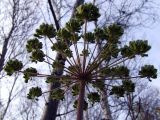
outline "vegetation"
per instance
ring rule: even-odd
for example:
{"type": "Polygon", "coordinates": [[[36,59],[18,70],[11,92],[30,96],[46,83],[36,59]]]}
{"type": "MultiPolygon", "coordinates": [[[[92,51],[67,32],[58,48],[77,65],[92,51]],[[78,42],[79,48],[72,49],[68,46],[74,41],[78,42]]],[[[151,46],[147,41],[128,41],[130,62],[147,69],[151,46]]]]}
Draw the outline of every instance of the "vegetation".
{"type": "MultiPolygon", "coordinates": [[[[52,98],[59,100],[65,100],[65,94],[68,90],[72,90],[72,95],[77,98],[74,103],[73,107],[77,108],[77,120],[83,120],[83,110],[87,109],[88,104],[92,105],[101,100],[100,91],[105,89],[106,83],[103,81],[118,81],[120,85],[110,85],[109,89],[110,91],[110,95],[114,95],[118,97],[124,97],[125,94],[131,93],[135,91],[135,85],[133,80],[137,78],[146,78],[149,80],[157,78],[157,69],[155,69],[153,65],[145,65],[140,68],[136,76],[131,76],[129,67],[123,65],[123,62],[131,60],[137,57],[148,57],[147,53],[151,47],[146,40],[138,40],[130,41],[129,44],[125,45],[120,41],[121,38],[124,33],[123,27],[115,23],[110,25],[103,28],[96,28],[92,31],[89,30],[89,26],[94,22],[97,22],[100,16],[99,9],[91,3],[86,3],[79,6],[76,10],[75,17],[67,22],[64,28],[62,28],[57,31],[52,24],[43,23],[36,31],[33,39],[28,40],[26,48],[30,56],[31,61],[36,63],[39,62],[45,62],[52,66],[54,70],[52,75],[48,75],[38,72],[35,68],[31,67],[23,70],[23,63],[15,59],[8,61],[4,69],[10,77],[14,72],[22,72],[26,83],[30,82],[32,77],[47,77],[46,83],[61,83],[61,86],[52,90],[52,98]],[[43,47],[43,42],[41,42],[43,37],[47,37],[50,41],[52,43],[51,50],[60,53],[59,59],[56,60],[45,54],[42,49],[43,47]],[[57,76],[57,70],[61,70],[63,69],[65,73],[61,76],[57,76]],[[97,54],[98,44],[102,44],[101,50],[97,54]],[[83,42],[82,49],[78,46],[79,42],[83,42]],[[53,61],[53,63],[49,63],[45,60],[47,58],[53,61]],[[53,42],[53,39],[56,39],[56,42],[53,42]],[[63,63],[65,59],[66,63],[63,63]]],[[[41,95],[47,93],[37,86],[30,89],[28,96],[29,99],[34,99],[38,100],[41,95]]]]}

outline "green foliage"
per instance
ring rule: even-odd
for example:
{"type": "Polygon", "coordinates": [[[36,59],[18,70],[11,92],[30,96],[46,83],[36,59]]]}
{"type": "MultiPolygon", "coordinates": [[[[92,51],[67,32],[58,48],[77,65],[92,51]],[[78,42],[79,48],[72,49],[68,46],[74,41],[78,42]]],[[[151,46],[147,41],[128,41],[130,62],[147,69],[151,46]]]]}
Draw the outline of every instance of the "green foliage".
{"type": "Polygon", "coordinates": [[[82,50],[82,54],[79,55],[84,56],[89,56],[89,54],[90,54],[88,50],[82,50]]]}
{"type": "Polygon", "coordinates": [[[4,70],[8,73],[6,74],[10,76],[15,72],[20,70],[24,67],[23,66],[22,62],[16,59],[14,60],[9,60],[4,68],[4,70]]]}
{"type": "Polygon", "coordinates": [[[143,53],[146,53],[149,49],[150,51],[151,46],[148,45],[148,41],[144,40],[146,41],[138,40],[136,41],[130,41],[129,46],[130,48],[135,54],[140,55],[143,57],[144,56],[145,56],[147,55],[143,53]]]}
{"type": "Polygon", "coordinates": [[[64,95],[65,91],[61,89],[55,89],[57,90],[53,90],[51,94],[51,97],[54,99],[59,100],[63,100],[64,99],[64,95]]]}
{"type": "Polygon", "coordinates": [[[59,30],[58,29],[57,36],[60,41],[58,41],[58,43],[62,42],[67,45],[69,45],[71,41],[73,42],[77,42],[80,38],[81,37],[77,35],[79,34],[75,32],[79,32],[80,28],[80,25],[82,24],[76,24],[77,21],[73,19],[74,20],[69,21],[71,22],[66,23],[66,28],[63,28],[59,30]],[[74,26],[71,26],[72,23],[74,26]],[[72,31],[69,31],[70,30],[72,31]]]}
{"type": "Polygon", "coordinates": [[[28,81],[30,78],[31,77],[37,76],[37,70],[35,68],[31,67],[29,68],[27,68],[27,69],[23,71],[24,75],[23,78],[25,79],[25,83],[28,83],[28,81]]]}
{"type": "Polygon", "coordinates": [[[93,87],[97,88],[101,90],[103,90],[105,86],[104,81],[99,81],[101,80],[97,81],[99,80],[92,82],[93,87]]]}
{"type": "Polygon", "coordinates": [[[72,52],[69,48],[66,43],[62,41],[58,41],[56,44],[55,42],[51,48],[54,52],[55,50],[61,53],[66,57],[72,58],[70,57],[74,56],[72,54],[72,52]]]}
{"type": "Polygon", "coordinates": [[[66,30],[71,32],[72,33],[76,32],[80,32],[82,24],[83,25],[84,24],[83,21],[81,21],[77,19],[71,19],[70,21],[66,23],[66,30]]]}
{"type": "Polygon", "coordinates": [[[111,57],[116,58],[117,58],[119,51],[118,46],[115,44],[104,44],[106,45],[102,48],[103,50],[101,53],[101,57],[106,60],[111,59],[111,57]]]}
{"type": "Polygon", "coordinates": [[[56,31],[52,23],[51,25],[47,24],[43,23],[43,25],[42,23],[38,29],[36,29],[36,33],[33,35],[38,38],[42,38],[46,36],[46,37],[50,38],[54,38],[56,34],[56,31]]]}
{"type": "MultiPolygon", "coordinates": [[[[31,57],[32,62],[43,62],[45,59],[45,57],[49,57],[53,61],[52,65],[53,71],[50,76],[46,75],[47,79],[46,82],[54,84],[58,82],[63,86],[63,89],[53,89],[51,97],[58,100],[64,100],[66,91],[71,90],[73,96],[79,98],[80,84],[84,82],[86,86],[87,84],[93,87],[97,92],[92,91],[87,95],[88,101],[92,104],[100,101],[100,97],[99,92],[105,90],[105,80],[122,80],[121,85],[111,85],[107,88],[111,90],[110,95],[115,95],[121,97],[135,91],[135,85],[132,81],[132,79],[137,78],[143,78],[145,77],[150,79],[153,78],[153,79],[157,78],[157,70],[151,65],[147,65],[143,66],[139,72],[138,76],[136,77],[130,75],[130,69],[122,64],[126,61],[135,58],[138,54],[141,58],[147,56],[146,52],[151,48],[147,41],[145,40],[130,41],[128,45],[124,45],[121,49],[121,42],[120,40],[124,32],[123,28],[119,25],[115,24],[110,25],[103,28],[96,28],[92,31],[88,31],[88,22],[97,21],[100,16],[98,8],[90,3],[85,3],[87,4],[80,5],[76,10],[75,18],[66,23],[65,27],[61,28],[56,33],[56,31],[52,24],[51,25],[43,23],[37,30],[36,28],[35,38],[28,40],[26,47],[27,51],[31,54],[30,59],[31,57]],[[45,54],[42,50],[42,43],[38,40],[47,36],[52,43],[51,50],[59,53],[55,60],[45,54]],[[80,48],[78,42],[83,42],[80,48]],[[56,39],[55,43],[52,42],[52,38],[56,39]],[[66,68],[65,61],[68,63],[66,68]],[[60,76],[63,72],[64,69],[64,75],[60,76]],[[97,46],[101,43],[101,47],[97,46]],[[74,52],[76,55],[72,56],[74,52]],[[90,46],[91,43],[94,46],[90,46]],[[94,48],[90,50],[91,47],[94,48]],[[96,48],[100,48],[99,50],[96,48]]],[[[10,60],[5,67],[5,71],[6,71],[8,75],[12,75],[14,72],[19,71],[23,67],[22,63],[17,60],[10,60]]],[[[39,76],[36,69],[31,67],[23,71],[24,75],[25,82],[27,83],[30,78],[35,76],[39,76]]],[[[33,99],[38,97],[42,95],[41,88],[37,87],[35,88],[31,88],[27,98],[33,99]]],[[[84,101],[84,110],[88,109],[88,104],[83,97],[84,101]]],[[[74,107],[77,108],[77,99],[74,103],[74,107]]]]}
{"type": "Polygon", "coordinates": [[[51,83],[56,84],[58,82],[62,82],[62,84],[67,84],[65,85],[70,86],[71,80],[70,81],[70,76],[68,75],[64,75],[60,77],[56,77],[55,75],[50,75],[52,76],[48,76],[46,82],[47,83],[51,83]]]}
{"type": "Polygon", "coordinates": [[[33,63],[34,62],[38,62],[36,61],[41,62],[42,62],[46,59],[44,59],[45,55],[42,50],[37,50],[33,51],[31,56],[30,57],[33,63]]]}
{"type": "Polygon", "coordinates": [[[31,53],[30,59],[31,57],[32,62],[38,62],[36,61],[43,62],[44,60],[44,58],[45,56],[42,50],[41,51],[42,47],[42,42],[38,42],[40,41],[36,38],[32,39],[30,39],[27,43],[26,48],[29,53],[31,53]]]}
{"type": "Polygon", "coordinates": [[[113,95],[114,94],[118,96],[119,97],[124,97],[125,90],[124,89],[122,86],[113,86],[111,90],[110,95],[113,95]]]}
{"type": "Polygon", "coordinates": [[[106,67],[101,73],[104,75],[107,75],[109,77],[114,77],[112,78],[117,77],[123,78],[124,77],[129,77],[129,72],[130,72],[128,68],[124,66],[116,66],[118,67],[110,68],[106,67]]]}
{"type": "MultiPolygon", "coordinates": [[[[87,110],[88,107],[88,103],[84,100],[83,106],[83,110],[87,110]]],[[[78,100],[75,100],[73,107],[76,108],[78,107],[78,100]]]]}
{"type": "Polygon", "coordinates": [[[89,93],[88,96],[88,100],[93,104],[96,102],[100,102],[100,95],[96,92],[91,92],[93,93],[89,93]]]}
{"type": "Polygon", "coordinates": [[[94,43],[95,41],[95,37],[94,33],[90,32],[87,33],[83,36],[82,37],[87,41],[91,43],[94,43]]]}
{"type": "Polygon", "coordinates": [[[41,96],[42,94],[41,88],[37,87],[32,87],[29,91],[28,95],[27,96],[28,99],[32,99],[36,98],[36,100],[38,100],[37,97],[41,96]]]}
{"type": "Polygon", "coordinates": [[[125,94],[128,94],[135,91],[135,84],[130,80],[123,80],[122,83],[122,85],[118,86],[113,86],[111,90],[110,95],[114,95],[113,94],[119,97],[124,97],[125,94]]]}
{"type": "Polygon", "coordinates": [[[123,66],[118,66],[116,67],[111,69],[111,72],[112,76],[125,77],[129,77],[129,69],[127,67],[123,66]]]}
{"type": "Polygon", "coordinates": [[[79,66],[78,65],[71,65],[73,66],[69,66],[68,69],[69,71],[73,72],[77,69],[75,68],[79,68],[79,66]]]}
{"type": "Polygon", "coordinates": [[[71,35],[71,33],[65,28],[61,28],[63,29],[59,29],[57,32],[57,37],[63,41],[66,41],[70,39],[71,35]]]}
{"type": "Polygon", "coordinates": [[[157,69],[155,69],[153,65],[146,65],[140,68],[142,69],[139,71],[139,74],[142,78],[145,77],[149,78],[150,81],[150,78],[156,79],[157,77],[157,69]]]}
{"type": "Polygon", "coordinates": [[[112,24],[114,25],[111,25],[105,28],[104,31],[107,37],[107,41],[112,44],[115,44],[120,43],[119,40],[122,35],[123,35],[124,31],[122,27],[116,24],[112,24]]]}
{"type": "Polygon", "coordinates": [[[53,68],[63,68],[64,66],[64,65],[63,61],[54,61],[52,65],[53,68]]]}
{"type": "Polygon", "coordinates": [[[48,77],[47,78],[46,83],[56,83],[58,81],[56,80],[60,80],[55,77],[51,76],[48,77]]]}
{"type": "Polygon", "coordinates": [[[61,83],[67,85],[65,86],[70,87],[71,83],[72,85],[72,80],[70,76],[71,75],[63,75],[60,79],[61,83]]]}
{"type": "Polygon", "coordinates": [[[86,3],[82,5],[81,4],[78,8],[77,6],[76,13],[76,17],[81,20],[94,21],[98,21],[96,20],[100,17],[99,10],[97,7],[90,3],[88,3],[90,4],[86,3]]]}
{"type": "Polygon", "coordinates": [[[129,57],[133,58],[135,55],[139,55],[143,57],[147,56],[146,52],[149,50],[150,50],[151,46],[148,45],[148,41],[144,40],[146,41],[140,40],[136,40],[138,41],[131,41],[129,42],[129,46],[125,45],[121,50],[121,53],[123,57],[129,57]]]}
{"type": "Polygon", "coordinates": [[[53,51],[57,50],[55,51],[60,51],[58,52],[65,50],[63,49],[68,49],[68,47],[66,43],[62,41],[58,41],[58,42],[53,44],[52,49],[53,51]]]}
{"type": "Polygon", "coordinates": [[[79,84],[76,84],[72,86],[72,94],[73,96],[77,96],[79,93],[79,84]]]}
{"type": "Polygon", "coordinates": [[[136,91],[135,90],[135,84],[130,80],[123,80],[122,82],[122,86],[124,90],[128,93],[136,91]]]}
{"type": "Polygon", "coordinates": [[[40,41],[36,38],[32,39],[31,39],[28,41],[27,42],[26,48],[29,53],[36,50],[42,49],[42,42],[38,42],[40,41]]]}
{"type": "Polygon", "coordinates": [[[101,40],[104,40],[106,37],[107,39],[107,37],[103,29],[99,28],[96,28],[94,31],[95,38],[98,43],[100,39],[101,40]]]}
{"type": "Polygon", "coordinates": [[[71,35],[70,41],[74,43],[74,44],[77,43],[77,40],[78,42],[81,37],[77,34],[79,33],[75,33],[71,35]]]}
{"type": "Polygon", "coordinates": [[[126,57],[130,57],[131,58],[135,57],[135,53],[134,55],[133,52],[130,48],[130,47],[126,45],[121,49],[121,53],[124,58],[126,57]]]}

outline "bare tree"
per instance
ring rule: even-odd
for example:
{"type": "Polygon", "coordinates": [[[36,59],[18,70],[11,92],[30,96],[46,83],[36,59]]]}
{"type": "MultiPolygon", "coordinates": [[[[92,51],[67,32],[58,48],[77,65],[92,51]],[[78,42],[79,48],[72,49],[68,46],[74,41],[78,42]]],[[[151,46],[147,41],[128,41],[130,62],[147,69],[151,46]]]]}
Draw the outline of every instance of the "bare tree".
{"type": "MultiPolygon", "coordinates": [[[[38,16],[35,15],[37,11],[36,12],[36,7],[38,4],[38,2],[36,3],[29,0],[2,0],[0,3],[0,9],[1,13],[0,20],[1,18],[0,25],[0,44],[1,48],[0,59],[0,76],[1,90],[3,87],[3,89],[7,86],[5,82],[7,78],[5,78],[5,74],[3,71],[4,64],[10,59],[17,57],[27,63],[26,58],[25,49],[23,49],[25,44],[25,43],[30,36],[34,27],[34,25],[38,23],[38,16]]],[[[11,103],[16,96],[17,93],[15,93],[14,94],[16,85],[18,84],[17,81],[19,78],[19,76],[15,75],[15,78],[7,83],[10,86],[8,96],[8,100],[5,102],[2,98],[3,110],[1,117],[2,120],[5,119],[7,112],[11,103]]]]}
{"type": "Polygon", "coordinates": [[[156,109],[157,111],[157,107],[158,109],[160,105],[159,99],[159,95],[160,95],[158,90],[154,88],[152,88],[146,85],[147,86],[141,85],[137,86],[140,87],[138,92],[136,96],[136,92],[133,96],[132,94],[128,100],[128,102],[132,103],[132,108],[128,103],[128,110],[129,112],[130,110],[129,115],[132,120],[158,120],[160,119],[158,115],[156,109]]]}

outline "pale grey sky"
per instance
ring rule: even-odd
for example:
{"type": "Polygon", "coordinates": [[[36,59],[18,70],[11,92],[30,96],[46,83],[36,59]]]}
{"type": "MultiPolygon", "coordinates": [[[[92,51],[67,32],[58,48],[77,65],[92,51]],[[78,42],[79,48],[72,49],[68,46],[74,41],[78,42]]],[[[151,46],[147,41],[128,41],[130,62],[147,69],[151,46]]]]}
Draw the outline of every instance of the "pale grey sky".
{"type": "MultiPolygon", "coordinates": [[[[145,62],[142,64],[147,63],[151,64],[155,65],[155,66],[158,70],[158,77],[157,79],[152,81],[151,84],[154,86],[158,87],[160,91],[160,20],[158,20],[152,27],[148,28],[144,28],[137,30],[136,30],[132,33],[136,35],[133,35],[137,38],[145,39],[149,41],[149,43],[151,46],[152,47],[150,51],[148,52],[149,54],[148,58],[145,58],[145,62]]],[[[160,9],[159,11],[156,12],[159,13],[160,13],[160,9]]],[[[160,17],[160,14],[159,15],[160,17]]]]}

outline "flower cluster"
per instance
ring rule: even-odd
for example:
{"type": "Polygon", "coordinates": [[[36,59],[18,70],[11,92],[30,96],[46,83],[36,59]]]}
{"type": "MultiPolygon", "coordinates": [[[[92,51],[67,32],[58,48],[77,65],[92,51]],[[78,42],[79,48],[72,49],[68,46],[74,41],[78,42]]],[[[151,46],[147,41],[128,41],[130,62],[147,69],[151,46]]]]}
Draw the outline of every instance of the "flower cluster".
{"type": "MultiPolygon", "coordinates": [[[[130,92],[134,92],[135,86],[131,79],[138,78],[144,78],[153,79],[157,78],[157,70],[151,65],[146,65],[142,67],[139,71],[138,75],[134,77],[130,75],[130,69],[122,64],[124,62],[131,59],[136,58],[136,56],[145,57],[150,49],[151,47],[146,40],[140,40],[130,41],[129,44],[122,47],[120,39],[124,32],[123,28],[119,25],[115,24],[110,25],[103,28],[96,28],[91,32],[87,32],[88,23],[91,22],[97,21],[100,16],[99,9],[95,6],[89,3],[90,4],[84,4],[79,6],[76,10],[75,18],[66,23],[65,27],[56,31],[53,25],[43,24],[37,29],[33,39],[28,40],[26,47],[29,54],[30,52],[32,57],[30,57],[33,62],[41,62],[45,61],[45,56],[53,60],[52,66],[54,71],[52,75],[46,75],[47,78],[46,82],[48,83],[61,82],[61,87],[52,90],[52,99],[65,100],[65,93],[67,90],[71,90],[73,96],[77,96],[74,106],[76,108],[78,103],[80,92],[83,84],[84,89],[89,85],[96,89],[98,92],[89,91],[86,99],[83,95],[84,102],[83,103],[83,108],[87,110],[88,102],[90,102],[93,104],[100,101],[99,90],[103,90],[105,87],[105,80],[122,80],[121,85],[113,85],[110,90],[110,95],[117,95],[118,97],[122,97],[130,92]],[[56,60],[46,55],[42,50],[43,45],[39,40],[44,38],[46,36],[52,43],[51,50],[59,53],[60,54],[56,60]],[[83,42],[83,49],[81,50],[78,49],[78,43],[79,41],[83,42]],[[60,76],[57,76],[57,70],[64,71],[64,75],[60,76]],[[96,53],[99,44],[101,44],[101,48],[97,54],[96,53]],[[52,40],[56,38],[57,43],[53,43],[52,40]],[[89,46],[92,44],[93,46],[91,51],[89,46]],[[65,66],[65,60],[69,66],[65,66]],[[73,55],[74,52],[77,55],[73,55]]],[[[6,71],[8,75],[12,75],[13,73],[22,69],[22,63],[17,60],[10,60],[5,67],[5,71],[6,71]]],[[[31,77],[38,76],[44,77],[45,75],[41,74],[34,68],[28,68],[23,71],[25,80],[26,83],[31,77]]],[[[37,88],[31,88],[27,98],[31,99],[41,96],[42,92],[40,88],[36,87],[37,88]]]]}

